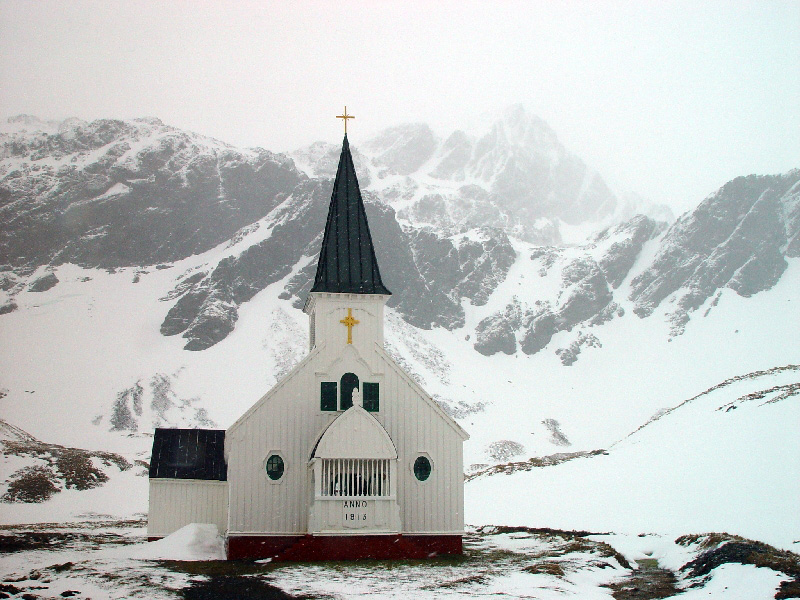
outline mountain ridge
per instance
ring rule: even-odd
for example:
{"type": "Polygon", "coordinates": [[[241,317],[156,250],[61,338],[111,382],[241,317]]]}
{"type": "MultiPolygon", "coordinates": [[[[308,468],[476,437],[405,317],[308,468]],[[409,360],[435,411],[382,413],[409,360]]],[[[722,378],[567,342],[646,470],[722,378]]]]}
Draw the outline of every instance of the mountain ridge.
{"type": "MultiPolygon", "coordinates": [[[[733,180],[670,226],[641,215],[605,228],[583,244],[570,247],[533,244],[501,213],[473,213],[478,205],[499,207],[492,185],[517,169],[517,161],[550,154],[555,164],[571,159],[545,122],[513,106],[480,137],[463,138],[473,145],[466,164],[483,173],[476,184],[431,188],[433,178],[416,171],[437,167],[444,145],[424,123],[393,127],[363,144],[367,155],[354,148],[354,160],[365,176],[364,192],[371,226],[376,231],[378,258],[395,293],[390,302],[411,325],[457,329],[466,326],[468,306],[484,307],[520,261],[530,260],[541,278],[556,278],[557,294],[547,299],[535,292],[526,303],[513,293],[474,326],[474,348],[485,355],[541,352],[557,332],[595,326],[624,315],[626,306],[645,318],[666,301],[676,302],[670,335],[680,335],[693,312],[726,286],[745,296],[773,287],[799,249],[798,170],[779,176],[752,176],[733,180]],[[469,223],[446,209],[436,224],[420,220],[421,211],[451,206],[453,189],[463,199],[465,192],[476,199],[466,210],[490,223],[469,223]],[[659,238],[652,262],[623,285],[643,251],[659,238]],[[492,226],[500,216],[507,227],[492,226]]],[[[235,327],[240,306],[260,291],[290,275],[281,297],[301,305],[309,287],[327,201],[328,179],[306,176],[289,158],[260,149],[238,150],[222,142],[169,127],[154,118],[118,121],[44,123],[26,115],[12,124],[18,127],[42,127],[52,132],[3,134],[0,155],[0,212],[5,218],[0,238],[2,288],[6,291],[0,314],[15,310],[14,296],[24,289],[45,291],[59,282],[51,267],[68,262],[111,269],[127,266],[165,265],[225,243],[242,249],[179,279],[165,301],[171,302],[160,328],[163,335],[183,335],[188,350],[205,350],[225,338],[235,327]],[[50,265],[33,280],[27,279],[41,265],[50,265]]],[[[316,144],[294,156],[315,176],[335,166],[328,147],[316,144]]],[[[574,363],[583,347],[603,344],[594,333],[585,332],[570,346],[558,350],[565,365],[574,363]]],[[[559,216],[533,219],[538,231],[559,238],[559,216]]]]}

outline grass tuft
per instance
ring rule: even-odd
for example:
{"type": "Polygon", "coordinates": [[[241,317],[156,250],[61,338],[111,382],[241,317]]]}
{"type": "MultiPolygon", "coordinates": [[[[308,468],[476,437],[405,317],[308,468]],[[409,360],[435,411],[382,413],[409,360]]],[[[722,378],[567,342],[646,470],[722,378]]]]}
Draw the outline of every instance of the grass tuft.
{"type": "Polygon", "coordinates": [[[556,562],[545,561],[524,567],[524,571],[534,574],[544,574],[554,576],[561,578],[565,577],[565,572],[562,566],[556,562]]]}

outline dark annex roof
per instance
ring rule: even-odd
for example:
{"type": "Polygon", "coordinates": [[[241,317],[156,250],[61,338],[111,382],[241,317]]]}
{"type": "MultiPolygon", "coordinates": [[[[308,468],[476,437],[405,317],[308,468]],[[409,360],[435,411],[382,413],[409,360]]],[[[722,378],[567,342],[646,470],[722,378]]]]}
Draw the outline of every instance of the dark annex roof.
{"type": "Polygon", "coordinates": [[[334,184],[318,265],[312,292],[354,293],[365,294],[392,294],[382,283],[365,212],[346,133],[334,184]]]}
{"type": "Polygon", "coordinates": [[[193,479],[227,481],[227,469],[224,459],[225,430],[185,429],[173,429],[157,428],[154,435],[149,474],[149,478],[193,479]]]}

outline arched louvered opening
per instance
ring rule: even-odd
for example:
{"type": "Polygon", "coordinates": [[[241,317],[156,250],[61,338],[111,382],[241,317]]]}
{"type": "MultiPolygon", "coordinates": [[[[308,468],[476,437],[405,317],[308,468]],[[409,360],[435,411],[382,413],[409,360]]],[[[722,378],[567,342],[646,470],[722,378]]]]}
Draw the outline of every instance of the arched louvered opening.
{"type": "Polygon", "coordinates": [[[353,373],[346,373],[341,377],[340,388],[340,410],[346,410],[353,406],[352,398],[353,390],[359,387],[359,377],[353,373]]]}

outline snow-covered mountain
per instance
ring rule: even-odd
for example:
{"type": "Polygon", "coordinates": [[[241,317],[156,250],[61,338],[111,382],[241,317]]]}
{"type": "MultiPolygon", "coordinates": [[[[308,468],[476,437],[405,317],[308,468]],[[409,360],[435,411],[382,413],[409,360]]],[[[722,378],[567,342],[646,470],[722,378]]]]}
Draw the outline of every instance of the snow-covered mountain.
{"type": "Polygon", "coordinates": [[[625,532],[662,531],[677,537],[683,531],[726,531],[733,528],[740,534],[768,538],[789,545],[796,540],[800,519],[796,511],[800,456],[795,428],[781,425],[785,420],[797,424],[800,413],[796,404],[800,393],[800,365],[788,365],[727,379],[667,410],[661,411],[638,429],[609,447],[608,451],[541,469],[536,461],[512,463],[499,470],[504,476],[479,476],[468,483],[468,494],[476,496],[467,513],[467,522],[497,522],[500,514],[504,523],[625,532]],[[514,493],[525,488],[524,496],[514,493]]]}
{"type": "Polygon", "coordinates": [[[0,200],[3,222],[0,240],[2,263],[23,274],[40,265],[70,263],[106,268],[171,262],[208,249],[231,238],[237,230],[260,219],[279,203],[281,195],[305,179],[286,157],[259,149],[239,150],[221,142],[164,125],[156,118],[128,121],[100,120],[89,123],[67,119],[54,134],[41,131],[36,118],[14,119],[12,133],[0,134],[0,200]]]}
{"type": "MultiPolygon", "coordinates": [[[[429,226],[445,236],[478,226],[500,229],[517,239],[540,244],[556,244],[606,224],[643,212],[672,221],[672,214],[666,207],[653,205],[635,194],[627,194],[621,202],[597,173],[586,166],[582,160],[564,148],[553,131],[545,122],[516,105],[508,108],[495,118],[487,117],[483,126],[469,131],[458,130],[441,139],[425,124],[407,124],[388,129],[356,148],[355,161],[363,188],[374,191],[397,211],[399,220],[415,227],[429,226]]],[[[318,143],[291,153],[297,165],[311,176],[332,178],[335,172],[339,150],[335,145],[318,143]]]]}
{"type": "MultiPolygon", "coordinates": [[[[492,466],[558,454],[606,450],[653,417],[730,377],[800,363],[800,324],[794,306],[800,299],[800,169],[783,175],[738,177],[670,225],[656,206],[648,214],[630,215],[638,199],[619,200],[588,167],[562,147],[545,123],[513,107],[477,134],[455,133],[441,140],[424,124],[395,127],[353,148],[383,279],[393,293],[387,316],[387,345],[391,354],[471,433],[464,460],[474,474],[492,466]]],[[[116,452],[131,464],[146,457],[153,426],[228,426],[307,352],[307,321],[299,309],[312,280],[339,148],[320,143],[286,156],[259,149],[242,149],[161,124],[158,120],[45,123],[26,116],[6,126],[0,144],[0,418],[29,434],[41,457],[3,463],[4,494],[20,469],[56,464],[51,444],[97,452],[116,452]]],[[[74,515],[75,493],[93,510],[102,510],[104,488],[126,485],[125,509],[146,509],[145,480],[113,463],[99,468],[111,482],[86,491],[64,490],[43,505],[13,505],[13,520],[74,515]]],[[[795,395],[788,395],[777,418],[767,409],[760,414],[781,433],[797,422],[795,395]]],[[[732,422],[713,415],[691,417],[716,430],[732,422]]],[[[652,450],[678,434],[666,430],[644,443],[652,450]]],[[[746,437],[748,420],[737,420],[737,432],[746,437]]],[[[552,472],[570,474],[575,459],[552,472]]],[[[602,454],[586,463],[611,464],[602,454]]],[[[722,404],[737,398],[716,396],[722,404]]]]}
{"type": "MultiPolygon", "coordinates": [[[[476,350],[489,354],[500,351],[513,354],[518,344],[525,353],[535,353],[547,346],[555,333],[580,326],[589,327],[625,314],[626,307],[640,317],[651,315],[657,307],[667,305],[672,336],[682,333],[692,314],[705,305],[705,315],[715,307],[724,290],[729,289],[746,298],[775,286],[789,265],[788,260],[800,256],[800,169],[785,175],[737,178],[704,200],[694,212],[685,214],[665,232],[664,225],[642,216],[605,230],[578,248],[539,247],[530,251],[529,257],[540,280],[555,279],[557,285],[537,285],[525,295],[515,294],[505,307],[482,320],[476,327],[476,350]]],[[[559,354],[566,365],[573,362],[583,345],[600,343],[594,334],[588,332],[559,354]]]]}

